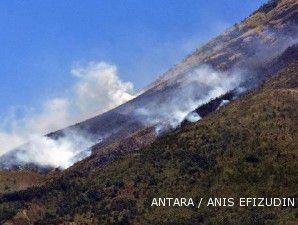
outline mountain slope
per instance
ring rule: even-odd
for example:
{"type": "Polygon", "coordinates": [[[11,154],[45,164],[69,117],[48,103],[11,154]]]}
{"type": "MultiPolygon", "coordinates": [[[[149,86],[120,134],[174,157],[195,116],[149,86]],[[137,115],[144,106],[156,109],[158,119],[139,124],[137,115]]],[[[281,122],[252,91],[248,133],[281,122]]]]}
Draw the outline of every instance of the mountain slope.
{"type": "Polygon", "coordinates": [[[6,171],[0,171],[0,193],[4,193],[9,192],[23,190],[34,185],[39,185],[43,183],[46,179],[46,178],[47,177],[42,174],[36,172],[28,171],[14,171],[10,172],[6,171]]]}
{"type": "Polygon", "coordinates": [[[85,174],[79,169],[65,171],[62,176],[41,187],[34,188],[19,192],[2,195],[0,199],[0,221],[10,221],[16,224],[51,224],[118,224],[243,224],[296,224],[298,212],[297,208],[285,207],[268,207],[261,208],[247,207],[226,207],[216,208],[204,207],[200,208],[150,207],[151,202],[153,197],[191,197],[196,200],[201,197],[274,197],[278,196],[287,197],[297,197],[298,167],[297,161],[298,153],[298,113],[297,109],[298,101],[298,63],[286,67],[279,75],[271,79],[261,88],[219,109],[198,122],[189,124],[157,140],[137,154],[126,155],[103,167],[96,170],[89,174],[85,174]]]}
{"type": "Polygon", "coordinates": [[[212,65],[215,69],[225,70],[229,69],[237,64],[245,64],[253,69],[256,69],[268,59],[268,51],[275,54],[283,47],[284,47],[290,43],[283,42],[289,38],[293,42],[297,41],[297,23],[298,3],[294,0],[273,0],[265,4],[253,13],[246,19],[227,30],[222,34],[210,41],[205,45],[198,49],[168,71],[157,81],[150,87],[153,89],[166,85],[168,80],[182,75],[190,71],[201,63],[206,63],[212,65]],[[262,59],[262,55],[267,56],[262,59]],[[261,51],[266,51],[265,54],[261,51]]]}
{"type": "MultiPolygon", "coordinates": [[[[145,107],[159,123],[165,121],[164,117],[156,112],[156,104],[161,108],[166,108],[172,97],[183,91],[194,87],[183,83],[188,77],[192,77],[192,73],[199,67],[203,65],[208,65],[218,71],[223,71],[228,74],[232,74],[236,70],[246,70],[245,74],[251,76],[246,82],[247,88],[253,87],[260,82],[266,79],[269,75],[274,74],[285,65],[276,64],[272,65],[272,59],[275,58],[287,48],[297,42],[297,23],[297,17],[298,3],[294,0],[274,0],[265,5],[255,12],[249,17],[240,23],[235,25],[199,49],[168,71],[157,81],[144,90],[143,93],[134,99],[112,110],[79,123],[67,128],[49,134],[46,136],[56,139],[61,138],[68,133],[73,131],[86,134],[97,144],[103,139],[102,147],[120,139],[125,138],[149,126],[155,125],[156,122],[147,121],[147,116],[139,113],[145,107]]],[[[0,168],[4,169],[21,168],[27,167],[22,161],[18,161],[16,157],[16,152],[12,151],[0,158],[0,168]]],[[[189,112],[195,109],[198,105],[193,108],[188,108],[189,112]]],[[[187,98],[180,100],[187,103],[187,98]]],[[[291,57],[289,59],[286,63],[291,63],[291,57]]],[[[196,96],[196,98],[202,98],[202,96],[196,96]]],[[[31,168],[30,163],[27,168],[31,168]]],[[[205,99],[205,102],[211,99],[205,99]]]]}
{"type": "MultiPolygon", "coordinates": [[[[45,175],[24,170],[18,171],[0,172],[0,193],[6,193],[0,195],[0,224],[185,224],[296,224],[298,212],[296,208],[210,208],[204,207],[199,210],[191,208],[157,208],[149,206],[153,197],[192,197],[196,200],[200,197],[261,197],[266,196],[297,197],[297,156],[298,152],[297,133],[298,125],[297,98],[298,72],[297,18],[298,2],[291,0],[275,0],[266,4],[246,19],[209,42],[172,68],[135,99],[108,112],[59,131],[47,135],[54,139],[59,139],[73,130],[81,131],[94,139],[91,156],[81,161],[64,171],[55,171],[45,175]],[[256,90],[235,99],[234,90],[229,91],[190,108],[188,112],[194,111],[204,118],[196,123],[190,123],[184,120],[181,127],[160,136],[156,135],[156,121],[148,123],[146,116],[138,113],[139,109],[144,107],[151,111],[165,109],[166,118],[158,118],[160,122],[171,117],[172,109],[167,106],[173,96],[182,101],[187,101],[188,95],[181,96],[184,90],[192,89],[198,92],[200,88],[185,84],[185,80],[195,75],[194,71],[202,66],[209,65],[214,71],[226,73],[226,80],[237,70],[242,70],[251,78],[246,80],[248,89],[253,89],[282,69],[281,73],[256,90]],[[222,106],[223,100],[232,100],[230,104],[222,106]],[[105,136],[103,142],[96,141],[105,136]]],[[[23,165],[16,161],[13,167],[7,167],[8,160],[13,160],[14,151],[0,158],[0,168],[39,170],[38,166],[30,164],[23,165]]],[[[158,113],[152,117],[159,117],[158,113]]]]}

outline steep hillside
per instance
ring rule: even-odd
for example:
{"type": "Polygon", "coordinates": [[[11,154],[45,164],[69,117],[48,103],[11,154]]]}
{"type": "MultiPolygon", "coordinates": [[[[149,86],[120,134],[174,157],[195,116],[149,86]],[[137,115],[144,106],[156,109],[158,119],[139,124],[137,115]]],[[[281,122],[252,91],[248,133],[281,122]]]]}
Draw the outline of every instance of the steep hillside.
{"type": "MultiPolygon", "coordinates": [[[[162,77],[143,91],[143,93],[134,99],[112,110],[79,123],[64,129],[46,135],[54,139],[58,139],[72,131],[85,133],[98,145],[100,139],[104,141],[99,146],[104,146],[112,143],[117,140],[131,136],[132,134],[156,123],[147,120],[146,115],[138,113],[142,108],[146,108],[148,112],[153,112],[157,104],[161,108],[166,108],[172,97],[178,94],[176,90],[187,90],[193,88],[190,83],[188,86],[183,84],[183,81],[192,76],[192,72],[202,65],[208,65],[217,71],[224,71],[227,75],[231,74],[236,70],[246,70],[245,74],[251,78],[245,83],[250,88],[266,78],[271,74],[274,74],[286,64],[290,63],[293,58],[289,58],[282,65],[278,63],[272,64],[272,59],[275,58],[287,48],[297,42],[297,28],[298,20],[297,11],[298,3],[294,0],[274,0],[263,6],[242,22],[235,25],[199,49],[165,73],[162,77]]],[[[10,153],[0,158],[0,168],[4,169],[31,168],[15,158],[15,152],[11,151],[10,153]]],[[[158,114],[152,116],[159,122],[165,120],[162,116],[158,114]]],[[[180,99],[185,103],[188,99],[180,99]]],[[[188,110],[193,111],[197,106],[188,110]]],[[[195,96],[195,98],[200,98],[203,96],[195,96]]],[[[206,102],[211,99],[205,99],[206,102]]]]}
{"type": "Polygon", "coordinates": [[[157,81],[147,89],[165,88],[169,80],[182,75],[192,70],[201,63],[211,64],[214,68],[221,70],[228,70],[238,64],[248,66],[256,70],[270,58],[269,53],[272,56],[288,45],[297,42],[297,25],[298,3],[294,0],[271,0],[253,13],[246,19],[241,22],[236,24],[222,34],[212,40],[205,45],[198,49],[168,71],[157,81]],[[284,42],[287,40],[293,43],[284,42]]]}
{"type": "Polygon", "coordinates": [[[136,154],[131,154],[120,157],[104,167],[98,168],[88,173],[81,171],[80,167],[65,171],[63,175],[41,187],[31,188],[25,191],[4,194],[0,198],[0,221],[4,224],[71,224],[230,224],[297,224],[298,208],[286,207],[218,207],[212,208],[203,206],[199,209],[188,207],[149,207],[153,197],[191,197],[197,200],[201,197],[297,197],[298,169],[297,159],[298,155],[298,139],[297,135],[298,123],[298,63],[286,67],[281,73],[267,82],[258,90],[240,98],[212,113],[196,123],[187,124],[174,132],[160,138],[136,154]]]}
{"type": "Polygon", "coordinates": [[[4,193],[9,192],[23,190],[29,187],[42,184],[46,179],[46,178],[47,177],[42,174],[36,172],[28,171],[14,171],[10,172],[6,171],[0,171],[0,193],[4,193]]]}

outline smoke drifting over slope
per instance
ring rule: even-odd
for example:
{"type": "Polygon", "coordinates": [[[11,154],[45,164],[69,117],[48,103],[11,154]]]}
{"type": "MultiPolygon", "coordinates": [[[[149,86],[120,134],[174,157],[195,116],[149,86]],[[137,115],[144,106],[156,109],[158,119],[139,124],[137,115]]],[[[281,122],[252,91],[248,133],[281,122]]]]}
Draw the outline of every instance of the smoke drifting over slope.
{"type": "Polygon", "coordinates": [[[179,78],[170,84],[174,86],[175,90],[170,92],[170,94],[164,96],[158,101],[151,102],[136,110],[136,115],[140,117],[142,120],[151,125],[157,124],[157,132],[164,129],[168,126],[175,128],[185,119],[192,121],[196,121],[200,119],[200,115],[189,114],[198,106],[203,104],[232,90],[237,90],[241,92],[245,90],[241,85],[244,81],[244,77],[247,79],[249,75],[243,76],[243,72],[237,71],[227,73],[217,72],[206,65],[202,65],[193,71],[187,74],[180,79],[179,78]],[[179,86],[175,85],[179,84],[179,86]]]}
{"type": "MultiPolygon", "coordinates": [[[[12,155],[9,151],[27,142],[22,148],[17,150],[17,154],[12,158],[17,162],[9,161],[11,163],[18,163],[22,164],[29,163],[33,163],[42,166],[48,166],[66,168],[90,153],[87,149],[94,144],[99,142],[98,137],[95,141],[89,136],[78,131],[68,131],[56,141],[43,135],[70,125],[89,117],[86,113],[95,112],[99,114],[123,103],[135,97],[134,92],[133,84],[129,82],[124,82],[119,79],[116,66],[103,62],[91,62],[85,67],[76,67],[72,69],[71,73],[77,80],[74,86],[70,89],[71,95],[63,97],[58,97],[48,100],[42,105],[41,109],[21,109],[23,117],[17,116],[19,110],[12,110],[6,117],[1,119],[0,132],[0,156],[6,153],[7,156],[12,155]]],[[[10,157],[4,157],[6,160],[10,157]]]]}
{"type": "Polygon", "coordinates": [[[30,139],[37,136],[42,135],[54,130],[60,129],[68,125],[73,122],[75,117],[71,113],[71,105],[69,100],[65,98],[54,98],[49,100],[48,100],[43,104],[39,110],[35,109],[29,109],[25,108],[11,110],[7,116],[1,120],[0,131],[0,155],[24,143],[30,139]],[[20,113],[21,110],[22,116],[18,116],[20,113]]]}
{"type": "Polygon", "coordinates": [[[131,134],[146,126],[155,126],[157,133],[179,126],[184,119],[194,122],[225,104],[234,98],[221,99],[211,106],[212,110],[202,104],[232,91],[233,96],[257,86],[258,82],[266,79],[292,60],[291,56],[271,61],[281,53],[289,46],[297,42],[297,24],[295,7],[289,10],[285,7],[277,7],[276,14],[261,11],[254,14],[247,20],[234,26],[190,55],[184,60],[172,68],[157,81],[148,87],[141,96],[124,105],[105,114],[98,115],[135,97],[132,83],[122,81],[118,78],[116,67],[103,62],[97,63],[92,62],[85,67],[76,67],[71,71],[77,81],[71,92],[72,96],[52,99],[46,103],[39,113],[34,113],[22,119],[12,120],[8,130],[0,128],[0,155],[12,147],[7,140],[19,144],[27,140],[32,140],[29,144],[0,158],[0,165],[12,165],[16,163],[34,163],[38,165],[66,168],[74,163],[90,154],[90,146],[101,141],[100,135],[105,136],[105,132],[116,133],[115,139],[131,134]],[[88,118],[82,114],[92,112],[95,117],[80,123],[77,127],[81,126],[91,132],[84,134],[75,129],[75,135],[65,129],[62,137],[53,139],[39,135],[88,118]],[[98,136],[89,138],[94,132],[98,136]],[[234,68],[244,68],[248,71],[239,70],[234,68]],[[203,107],[201,111],[197,110],[198,106],[203,107]],[[219,72],[214,69],[224,71],[228,72],[219,72]]]}
{"type": "MultiPolygon", "coordinates": [[[[90,133],[83,134],[78,130],[65,130],[63,136],[54,140],[49,137],[45,137],[38,135],[38,131],[46,131],[49,127],[53,129],[57,126],[63,126],[75,122],[74,115],[70,113],[72,110],[82,112],[97,105],[103,106],[97,113],[105,111],[105,109],[116,106],[122,102],[134,98],[133,86],[130,82],[123,83],[117,76],[117,72],[116,68],[105,63],[91,63],[85,68],[77,68],[71,72],[80,80],[74,88],[74,98],[59,98],[53,99],[45,104],[40,114],[36,114],[31,117],[27,117],[21,121],[13,121],[11,124],[11,133],[0,132],[0,138],[3,137],[3,143],[11,137],[19,141],[25,141],[30,140],[29,144],[25,145],[15,151],[9,152],[0,158],[0,166],[9,168],[16,164],[21,165],[33,163],[40,166],[45,166],[66,168],[91,154],[90,147],[106,138],[105,135],[94,137],[90,133]]],[[[200,65],[190,72],[181,75],[167,81],[166,87],[160,91],[156,89],[153,97],[146,98],[141,98],[133,103],[127,104],[122,112],[123,120],[112,128],[117,132],[125,122],[125,110],[129,111],[129,116],[135,118],[135,121],[141,122],[145,126],[155,126],[157,134],[179,126],[183,120],[187,120],[191,122],[195,122],[203,116],[198,113],[193,111],[198,107],[214,99],[231,91],[236,95],[255,86],[255,76],[254,72],[234,68],[224,72],[220,72],[213,69],[207,65],[200,65]]],[[[218,104],[219,107],[228,102],[223,101],[218,104]]],[[[103,126],[104,131],[109,132],[109,129],[107,129],[103,126]]]]}
{"type": "Polygon", "coordinates": [[[52,167],[56,168],[58,167],[64,169],[70,166],[77,161],[81,159],[80,155],[85,157],[89,156],[92,152],[88,149],[95,143],[87,137],[74,132],[70,132],[62,138],[55,140],[45,136],[37,136],[28,141],[28,144],[23,146],[16,152],[15,157],[17,163],[18,161],[21,165],[23,164],[32,163],[44,167],[52,167]]]}
{"type": "MultiPolygon", "coordinates": [[[[211,100],[232,90],[239,88],[244,79],[241,72],[238,71],[226,73],[217,72],[206,65],[201,65],[198,68],[182,77],[172,81],[169,85],[171,91],[162,94],[161,96],[146,102],[140,107],[132,109],[136,119],[142,122],[146,126],[155,126],[157,134],[165,130],[170,127],[175,129],[185,118],[190,121],[194,122],[200,119],[199,114],[190,113],[197,107],[211,100]]],[[[34,117],[27,120],[25,124],[28,129],[23,132],[32,132],[32,134],[27,136],[28,144],[22,146],[16,150],[9,152],[3,156],[1,164],[8,168],[12,165],[23,165],[32,163],[42,167],[58,167],[63,169],[67,168],[76,162],[90,155],[91,151],[90,147],[97,143],[101,142],[105,137],[92,137],[92,135],[77,129],[66,129],[59,138],[37,135],[38,131],[43,130],[50,126],[55,126],[55,122],[59,123],[59,116],[65,122],[69,122],[70,117],[69,110],[74,106],[64,99],[56,99],[51,103],[50,101],[45,107],[45,113],[34,117]],[[37,124],[34,126],[34,119],[37,124]]],[[[77,105],[81,108],[86,109],[90,108],[89,104],[93,104],[97,100],[101,103],[102,109],[115,106],[134,97],[132,83],[122,83],[116,75],[116,67],[103,63],[96,64],[92,63],[85,68],[78,68],[72,71],[77,77],[83,80],[75,86],[77,105]]]]}

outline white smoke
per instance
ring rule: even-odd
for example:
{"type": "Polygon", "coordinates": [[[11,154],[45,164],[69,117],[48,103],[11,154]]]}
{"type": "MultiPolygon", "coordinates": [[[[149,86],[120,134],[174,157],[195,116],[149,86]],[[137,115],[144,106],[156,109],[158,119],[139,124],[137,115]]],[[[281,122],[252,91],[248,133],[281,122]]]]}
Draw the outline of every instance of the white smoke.
{"type": "Polygon", "coordinates": [[[75,116],[71,114],[71,103],[69,99],[65,98],[54,98],[45,102],[43,106],[41,111],[31,114],[27,114],[26,117],[17,124],[16,124],[14,129],[16,129],[23,132],[23,133],[44,134],[54,130],[60,129],[64,127],[73,122],[75,116]]]}
{"type": "Polygon", "coordinates": [[[84,67],[76,67],[71,70],[72,75],[76,78],[76,82],[74,86],[70,88],[71,96],[58,97],[48,100],[42,105],[40,109],[29,109],[23,110],[23,114],[20,118],[15,111],[11,111],[7,116],[0,119],[0,156],[21,145],[29,141],[25,148],[17,153],[17,160],[22,163],[33,163],[43,166],[50,166],[66,168],[75,162],[89,155],[90,151],[89,147],[95,143],[82,134],[73,132],[68,133],[56,140],[43,136],[48,133],[76,123],[89,117],[86,113],[94,111],[98,114],[117,106],[135,97],[132,83],[128,82],[124,82],[119,79],[116,66],[103,62],[92,62],[84,67]]]}
{"type": "Polygon", "coordinates": [[[70,132],[62,138],[55,140],[51,138],[44,136],[37,136],[33,137],[29,140],[28,144],[25,145],[14,155],[17,162],[21,164],[33,163],[40,166],[58,167],[63,169],[67,168],[76,162],[80,159],[79,155],[84,155],[85,158],[91,154],[90,148],[94,143],[86,137],[74,132],[70,132]]]}
{"type": "MultiPolygon", "coordinates": [[[[67,134],[63,137],[55,140],[42,136],[47,133],[67,126],[87,118],[86,113],[94,112],[88,116],[104,112],[125,102],[128,101],[136,96],[132,83],[121,81],[118,76],[117,68],[113,65],[103,62],[92,62],[84,66],[77,66],[70,71],[76,79],[75,85],[69,90],[70,96],[61,96],[48,100],[38,109],[29,110],[20,119],[18,116],[10,115],[0,119],[0,156],[12,149],[30,140],[30,142],[25,149],[18,151],[16,158],[24,163],[28,163],[32,162],[39,165],[51,166],[65,168],[90,154],[90,147],[95,141],[90,140],[80,133],[72,134],[67,134]]],[[[199,115],[195,113],[189,113],[199,106],[234,89],[238,89],[243,92],[241,85],[245,77],[242,72],[238,71],[223,73],[215,71],[206,65],[203,65],[195,70],[168,84],[176,89],[150,102],[146,102],[135,111],[136,116],[140,117],[140,121],[150,125],[155,125],[158,132],[169,126],[174,127],[178,126],[185,118],[190,121],[194,122],[200,119],[199,115]]],[[[257,48],[258,55],[250,59],[248,65],[261,64],[260,61],[267,58],[262,56],[270,54],[262,48],[257,48]]],[[[283,40],[284,45],[289,45],[289,42],[283,40]]],[[[280,52],[276,49],[269,49],[273,52],[280,52]]],[[[228,103],[223,101],[222,104],[228,103]]]]}
{"type": "Polygon", "coordinates": [[[16,147],[19,146],[25,142],[26,140],[23,136],[13,132],[0,131],[0,146],[1,144],[0,151],[0,156],[3,154],[16,147]]]}
{"type": "Polygon", "coordinates": [[[2,118],[3,123],[0,127],[0,155],[6,153],[6,152],[23,144],[30,139],[36,139],[36,137],[45,134],[54,130],[60,129],[69,124],[73,122],[74,117],[71,113],[70,103],[68,99],[62,98],[55,98],[45,102],[42,106],[40,110],[32,109],[28,109],[22,110],[24,115],[20,117],[17,116],[17,110],[11,110],[9,114],[6,118],[2,118]]]}
{"type": "Polygon", "coordinates": [[[158,124],[156,127],[158,133],[169,125],[173,128],[177,127],[185,119],[192,121],[200,120],[199,115],[189,114],[191,112],[199,106],[208,102],[212,99],[214,99],[230,91],[238,88],[242,91],[244,90],[240,88],[240,84],[244,81],[244,77],[240,71],[236,71],[227,73],[216,71],[206,65],[201,65],[200,67],[178,79],[172,82],[173,85],[179,83],[179,87],[172,87],[177,89],[176,90],[164,95],[159,102],[150,103],[136,110],[136,115],[140,117],[146,123],[152,125],[158,124]]]}
{"type": "Polygon", "coordinates": [[[229,103],[231,101],[227,100],[223,100],[219,106],[219,108],[229,103]]]}
{"type": "Polygon", "coordinates": [[[190,112],[185,118],[187,121],[192,122],[196,122],[201,119],[201,118],[198,113],[194,111],[195,112],[190,112]]]}
{"type": "Polygon", "coordinates": [[[134,88],[132,82],[124,82],[120,80],[117,74],[117,70],[116,66],[108,64],[104,62],[97,63],[91,62],[85,67],[76,67],[70,72],[80,80],[75,87],[76,102],[80,109],[84,112],[88,112],[96,110],[100,110],[97,112],[99,113],[106,111],[117,106],[134,98],[134,88]]]}

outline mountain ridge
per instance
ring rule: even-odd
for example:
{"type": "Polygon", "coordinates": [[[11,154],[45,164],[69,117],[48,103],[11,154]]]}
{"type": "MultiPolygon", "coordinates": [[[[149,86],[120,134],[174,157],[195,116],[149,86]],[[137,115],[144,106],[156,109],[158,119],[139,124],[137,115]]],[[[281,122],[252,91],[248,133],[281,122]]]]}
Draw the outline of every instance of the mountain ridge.
{"type": "Polygon", "coordinates": [[[294,224],[297,219],[297,208],[285,207],[268,207],[255,209],[248,207],[217,208],[203,207],[199,210],[191,208],[166,208],[150,207],[152,198],[156,196],[181,196],[181,192],[186,196],[192,197],[195,201],[200,197],[217,197],[274,196],[293,197],[297,196],[297,160],[298,155],[297,130],[298,125],[297,110],[297,80],[298,62],[286,67],[276,76],[267,81],[262,87],[249,94],[238,99],[214,112],[198,122],[189,124],[156,140],[137,154],[126,154],[103,167],[98,168],[91,173],[86,173],[78,167],[66,171],[44,185],[17,192],[0,195],[0,220],[5,224],[95,224],[192,224],[196,223],[205,224],[268,224],[294,224]]]}
{"type": "MultiPolygon", "coordinates": [[[[251,78],[255,80],[250,83],[261,82],[270,75],[277,72],[278,68],[274,70],[273,63],[263,62],[264,59],[270,62],[268,59],[282,53],[285,49],[291,45],[288,41],[294,42],[297,35],[297,2],[292,0],[283,0],[281,1],[271,1],[256,11],[249,17],[242,22],[235,25],[197,50],[172,69],[171,69],[149,89],[134,99],[109,111],[66,128],[49,134],[47,136],[54,139],[59,139],[72,130],[85,133],[94,139],[95,145],[98,144],[102,146],[127,137],[134,133],[154,124],[149,124],[144,122],[145,116],[136,115],[136,111],[141,107],[146,106],[150,110],[152,99],[158,104],[167,101],[180,86],[178,80],[183,78],[187,72],[197,67],[201,64],[208,64],[219,70],[230,72],[239,65],[244,64],[254,76],[251,78]],[[266,47],[260,50],[264,50],[266,56],[261,59],[259,55],[264,51],[256,52],[256,48],[255,43],[263,43],[266,47]],[[266,31],[271,29],[275,31],[270,36],[266,31]],[[102,143],[95,142],[103,137],[106,137],[102,143]],[[270,52],[274,52],[274,56],[271,56],[270,52]],[[263,74],[259,78],[257,74],[263,74]],[[245,56],[245,60],[240,59],[245,56]]],[[[0,157],[0,161],[6,161],[8,157],[0,157]]],[[[195,106],[191,111],[198,107],[195,106]]],[[[8,154],[14,154],[13,152],[8,154]]]]}
{"type": "MultiPolygon", "coordinates": [[[[296,224],[298,217],[297,207],[205,207],[199,208],[151,207],[152,199],[158,197],[191,197],[196,203],[201,196],[205,199],[212,197],[287,197],[297,199],[298,167],[297,161],[298,151],[298,77],[297,10],[298,1],[289,0],[273,0],[261,7],[246,19],[231,28],[189,56],[181,67],[165,76],[140,96],[110,111],[59,131],[48,134],[49,138],[58,139],[66,135],[69,130],[82,130],[95,139],[107,135],[103,142],[96,142],[91,148],[92,154],[64,170],[52,169],[43,174],[29,170],[38,170],[35,165],[28,165],[20,171],[0,171],[0,223],[4,225],[55,224],[102,224],[220,224],[266,225],[273,224],[296,224]],[[186,115],[173,128],[166,119],[171,119],[173,109],[166,104],[173,98],[186,102],[188,96],[181,96],[184,90],[192,89],[199,91],[199,86],[192,86],[192,82],[184,82],[188,77],[192,78],[199,74],[192,71],[192,66],[197,70],[201,65],[205,65],[206,77],[225,74],[222,78],[229,79],[238,68],[243,70],[248,77],[245,91],[241,92],[233,87],[217,95],[188,109],[187,113],[193,113],[202,119],[190,122],[186,115]],[[149,111],[156,109],[160,111],[165,109],[162,120],[148,123],[145,116],[135,112],[142,107],[148,107],[149,111]],[[158,125],[163,125],[166,130],[158,130],[158,125]]],[[[8,159],[0,156],[0,164],[8,159]]],[[[174,100],[174,106],[180,106],[174,100]]]]}

